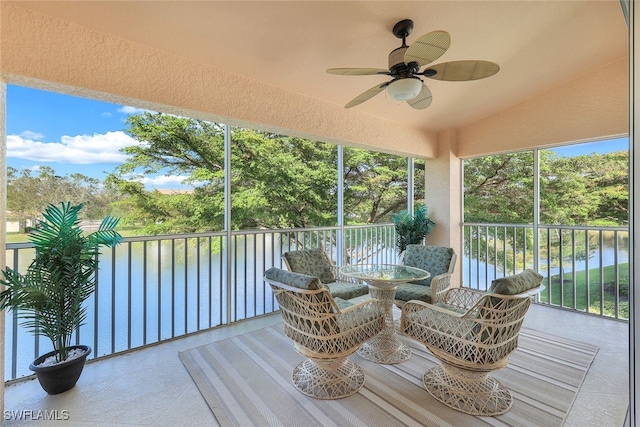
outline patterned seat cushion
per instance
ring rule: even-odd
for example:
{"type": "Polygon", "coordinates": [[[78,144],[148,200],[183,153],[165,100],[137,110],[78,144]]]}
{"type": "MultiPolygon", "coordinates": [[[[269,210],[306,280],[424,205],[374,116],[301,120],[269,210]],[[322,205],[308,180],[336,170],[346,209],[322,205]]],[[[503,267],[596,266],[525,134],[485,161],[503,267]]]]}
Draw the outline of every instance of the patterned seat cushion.
{"type": "Polygon", "coordinates": [[[398,286],[396,292],[395,299],[402,301],[419,300],[427,303],[431,303],[431,286],[426,286],[421,284],[411,283],[403,283],[398,286]]]}
{"type": "Polygon", "coordinates": [[[436,246],[430,246],[415,244],[407,245],[404,257],[404,265],[419,268],[428,271],[431,276],[423,280],[411,282],[419,285],[430,286],[432,278],[438,275],[449,272],[449,268],[454,252],[452,248],[436,246]]]}
{"type": "Polygon", "coordinates": [[[343,282],[335,281],[337,282],[328,283],[323,286],[327,287],[330,291],[331,295],[335,298],[340,298],[345,300],[354,298],[359,296],[366,295],[369,291],[367,285],[354,283],[343,282]]]}
{"type": "MultiPolygon", "coordinates": [[[[461,338],[465,340],[474,340],[479,330],[479,325],[472,319],[455,319],[455,328],[448,319],[448,315],[440,314],[434,319],[426,310],[421,310],[408,315],[405,321],[405,325],[409,326],[410,330],[409,336],[413,338],[438,348],[444,349],[452,345],[457,345],[456,341],[461,338]]],[[[460,310],[444,304],[436,304],[451,311],[457,312],[460,310]]]]}
{"type": "MultiPolygon", "coordinates": [[[[467,310],[461,307],[456,306],[440,302],[433,304],[436,306],[459,314],[463,314],[463,315],[467,313],[467,310]]],[[[472,317],[476,317],[474,316],[469,316],[472,317]]]]}
{"type": "Polygon", "coordinates": [[[521,273],[493,280],[488,292],[506,295],[513,295],[518,294],[539,286],[543,278],[540,274],[532,270],[526,270],[521,273]]]}
{"type": "Polygon", "coordinates": [[[327,256],[322,249],[307,249],[303,250],[290,251],[283,254],[291,270],[291,271],[308,275],[318,277],[322,283],[326,284],[331,283],[336,281],[333,271],[333,267],[330,262],[327,256]]]}
{"type": "Polygon", "coordinates": [[[340,310],[343,310],[350,307],[354,305],[354,304],[349,301],[343,299],[338,297],[334,298],[334,299],[340,310]]]}

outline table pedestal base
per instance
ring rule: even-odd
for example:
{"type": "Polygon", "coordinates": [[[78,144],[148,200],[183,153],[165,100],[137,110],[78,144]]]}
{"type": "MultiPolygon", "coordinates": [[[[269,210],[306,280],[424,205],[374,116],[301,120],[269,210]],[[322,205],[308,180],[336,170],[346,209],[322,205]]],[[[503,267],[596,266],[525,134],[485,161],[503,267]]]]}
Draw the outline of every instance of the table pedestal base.
{"type": "Polygon", "coordinates": [[[368,360],[376,363],[385,364],[394,364],[406,361],[411,357],[411,353],[410,348],[395,337],[386,337],[382,336],[383,333],[363,344],[357,352],[359,355],[368,360]]]}
{"type": "Polygon", "coordinates": [[[393,364],[403,362],[407,360],[411,357],[411,352],[410,348],[399,340],[396,335],[395,324],[392,310],[397,284],[375,283],[369,282],[370,296],[377,299],[382,302],[385,310],[385,329],[377,336],[363,344],[357,353],[364,358],[373,362],[383,364],[393,364]]]}
{"type": "Polygon", "coordinates": [[[429,272],[417,268],[399,265],[382,264],[380,265],[350,265],[340,268],[343,274],[357,278],[364,281],[368,284],[371,297],[381,302],[385,313],[385,327],[380,334],[363,344],[357,353],[364,358],[375,363],[384,364],[394,364],[406,361],[411,357],[411,349],[397,338],[395,323],[393,316],[393,307],[396,291],[399,284],[424,279],[430,276],[429,272]]]}

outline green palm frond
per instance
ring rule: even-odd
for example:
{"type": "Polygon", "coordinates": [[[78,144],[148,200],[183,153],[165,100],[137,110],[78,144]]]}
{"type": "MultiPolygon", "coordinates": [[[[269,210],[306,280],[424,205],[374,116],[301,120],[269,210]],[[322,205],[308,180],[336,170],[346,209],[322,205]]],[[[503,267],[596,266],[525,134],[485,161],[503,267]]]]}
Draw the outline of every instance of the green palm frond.
{"type": "Polygon", "coordinates": [[[391,216],[394,223],[396,231],[396,246],[399,254],[406,250],[406,245],[411,244],[417,244],[422,243],[423,239],[428,235],[436,224],[428,218],[428,210],[425,204],[417,207],[413,216],[408,210],[402,210],[398,213],[391,216]]]}
{"type": "Polygon", "coordinates": [[[122,237],[115,229],[119,220],[110,216],[103,220],[98,230],[85,236],[80,226],[79,214],[83,206],[82,204],[74,206],[67,202],[48,206],[42,214],[44,219],[39,221],[37,228],[29,236],[36,249],[36,255],[24,275],[9,268],[3,271],[4,279],[0,281],[6,288],[0,294],[0,309],[7,309],[15,310],[21,320],[21,325],[33,333],[50,338],[59,361],[67,358],[67,348],[71,343],[71,336],[86,320],[86,308],[83,304],[95,291],[99,246],[113,247],[122,241],[122,237]]]}

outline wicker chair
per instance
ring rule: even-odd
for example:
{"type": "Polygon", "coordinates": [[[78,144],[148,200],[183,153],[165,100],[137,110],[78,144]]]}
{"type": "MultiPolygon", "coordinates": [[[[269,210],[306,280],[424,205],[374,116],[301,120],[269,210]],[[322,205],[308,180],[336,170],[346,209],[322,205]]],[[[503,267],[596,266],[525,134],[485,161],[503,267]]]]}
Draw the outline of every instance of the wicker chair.
{"type": "Polygon", "coordinates": [[[271,268],[265,272],[264,280],[270,285],[279,305],[284,323],[285,335],[293,340],[295,349],[307,358],[293,370],[292,380],[297,389],[304,394],[319,399],[339,399],[356,393],[364,384],[364,372],[360,366],[348,359],[361,345],[381,332],[385,325],[384,309],[379,301],[372,299],[354,305],[346,301],[340,300],[345,309],[341,308],[327,289],[321,286],[319,278],[275,268],[271,268]]]}
{"type": "Polygon", "coordinates": [[[405,302],[412,300],[419,300],[428,303],[435,303],[441,300],[444,294],[451,286],[451,277],[454,270],[457,256],[452,248],[417,244],[409,244],[403,254],[403,264],[407,266],[420,268],[429,272],[431,276],[423,280],[407,283],[400,284],[396,290],[395,303],[401,309],[405,302]]]}
{"type": "Polygon", "coordinates": [[[403,307],[400,328],[402,333],[424,344],[441,363],[424,374],[423,383],[428,392],[439,401],[455,409],[468,414],[490,416],[502,414],[510,409],[512,402],[511,394],[500,382],[489,376],[489,372],[505,367],[508,363],[509,356],[517,347],[519,331],[533,296],[540,292],[542,276],[531,270],[527,270],[522,273],[512,276],[494,280],[488,293],[464,288],[451,288],[444,295],[443,302],[433,305],[418,301],[407,302],[403,307]]]}
{"type": "Polygon", "coordinates": [[[332,296],[346,300],[365,295],[369,292],[368,286],[364,284],[356,279],[342,276],[339,272],[337,267],[333,264],[324,250],[320,249],[305,249],[290,251],[283,254],[282,258],[288,270],[290,271],[318,277],[324,286],[330,290],[332,296]]]}

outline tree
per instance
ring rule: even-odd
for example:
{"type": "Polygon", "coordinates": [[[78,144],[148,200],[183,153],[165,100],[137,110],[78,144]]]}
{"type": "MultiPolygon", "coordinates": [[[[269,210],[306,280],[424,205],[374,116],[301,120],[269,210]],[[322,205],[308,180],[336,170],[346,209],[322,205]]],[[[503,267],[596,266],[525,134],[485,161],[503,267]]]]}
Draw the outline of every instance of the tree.
{"type": "Polygon", "coordinates": [[[597,202],[597,208],[593,216],[589,221],[591,225],[613,225],[618,226],[628,224],[629,220],[629,151],[620,151],[607,154],[594,154],[584,157],[584,163],[581,169],[588,183],[587,190],[595,195],[597,202]]]}
{"type": "Polygon", "coordinates": [[[369,223],[390,222],[392,213],[407,207],[407,158],[360,149],[349,148],[345,150],[344,163],[344,197],[347,222],[352,223],[369,223]]]}
{"type": "Polygon", "coordinates": [[[468,160],[464,164],[464,205],[465,211],[464,218],[465,222],[516,223],[531,223],[533,219],[533,152],[522,152],[502,155],[490,156],[468,160]]]}
{"type": "Polygon", "coordinates": [[[13,218],[23,222],[36,219],[43,210],[50,204],[56,204],[61,201],[68,200],[75,204],[81,204],[85,205],[84,219],[94,219],[104,217],[109,213],[109,205],[118,196],[111,191],[105,189],[100,181],[77,173],[63,176],[57,175],[54,169],[49,167],[41,167],[36,173],[28,169],[18,170],[8,166],[7,171],[7,207],[13,218]]]}
{"type": "Polygon", "coordinates": [[[246,129],[236,129],[232,135],[232,172],[234,185],[232,189],[232,218],[240,222],[237,228],[254,228],[258,227],[275,228],[326,226],[335,225],[337,220],[337,148],[329,144],[293,137],[264,133],[246,129]]]}
{"type": "MultiPolygon", "coordinates": [[[[561,157],[550,150],[540,150],[540,223],[552,225],[621,225],[628,223],[628,152],[561,157]]],[[[464,174],[465,222],[512,223],[533,223],[533,151],[492,156],[465,161],[464,174]]]]}
{"type": "MultiPolygon", "coordinates": [[[[540,150],[540,223],[544,225],[593,225],[620,226],[628,224],[628,152],[561,157],[550,150],[540,150]]],[[[533,152],[491,156],[465,161],[465,222],[492,223],[533,223],[533,152]]],[[[512,231],[499,227],[495,229],[478,230],[478,235],[468,236],[466,252],[478,254],[481,259],[503,258],[500,242],[507,242],[509,247],[514,247],[513,241],[525,239],[528,248],[534,243],[532,230],[512,231]]],[[[549,236],[549,243],[545,233],[541,233],[541,248],[551,248],[550,259],[558,259],[562,242],[562,252],[566,257],[575,250],[578,260],[587,256],[590,248],[573,248],[570,239],[560,235],[560,231],[556,228],[554,234],[549,236]]],[[[517,259],[510,255],[508,262],[517,259]]]]}
{"type": "MultiPolygon", "coordinates": [[[[144,113],[129,118],[127,132],[141,144],[123,149],[130,158],[110,175],[109,181],[127,196],[118,206],[131,212],[122,219],[124,223],[140,222],[145,224],[145,233],[189,232],[222,230],[224,217],[224,166],[223,127],[217,124],[158,113],[144,113]],[[145,190],[143,185],[131,178],[132,174],[159,173],[184,175],[195,188],[192,192],[179,194],[145,190]]],[[[231,149],[232,229],[331,226],[337,224],[337,149],[334,145],[310,140],[235,127],[231,132],[232,142],[231,149]]],[[[406,204],[406,158],[354,149],[345,169],[345,177],[349,182],[345,197],[345,210],[350,213],[352,222],[361,223],[378,221],[406,204]]]]}
{"type": "MultiPolygon", "coordinates": [[[[129,221],[133,218],[146,224],[145,229],[149,233],[168,232],[186,232],[222,230],[224,225],[224,163],[223,126],[214,123],[156,113],[146,113],[128,118],[128,133],[142,143],[124,150],[130,156],[128,161],[117,169],[109,178],[122,192],[130,196],[124,203],[132,212],[124,221],[129,221]],[[194,184],[195,190],[190,193],[176,194],[145,190],[144,186],[124,177],[138,171],[144,174],[162,172],[187,176],[186,182],[194,184]]],[[[231,185],[232,189],[232,229],[321,226],[335,223],[335,147],[315,142],[239,128],[232,131],[231,185]]]]}

